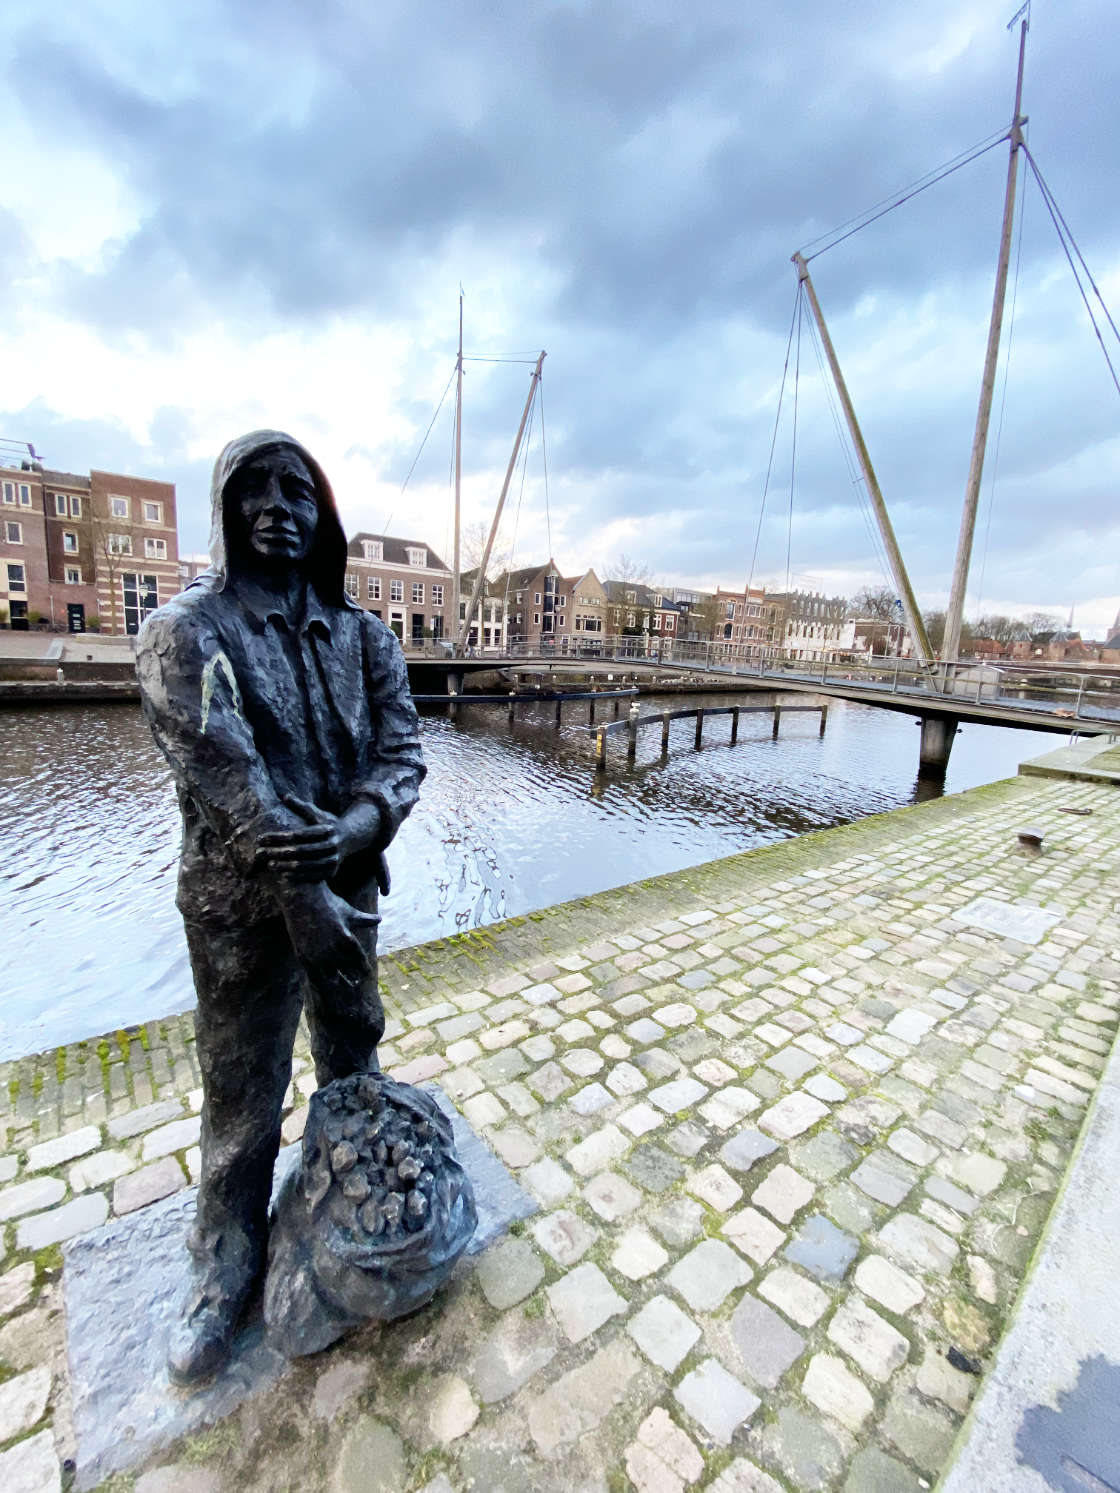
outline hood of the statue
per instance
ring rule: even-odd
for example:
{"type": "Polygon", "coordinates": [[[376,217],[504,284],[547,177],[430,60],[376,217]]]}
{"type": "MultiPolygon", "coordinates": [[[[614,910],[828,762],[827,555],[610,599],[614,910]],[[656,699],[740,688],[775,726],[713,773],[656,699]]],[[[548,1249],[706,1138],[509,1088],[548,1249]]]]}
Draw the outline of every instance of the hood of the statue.
{"type": "Polygon", "coordinates": [[[266,452],[281,448],[296,453],[306,466],[314,483],[318,505],[318,523],[313,544],[307,563],[307,575],[324,602],[346,605],[344,585],[347,545],[330,484],[318,463],[302,444],[286,433],[274,430],[257,430],[230,441],[221,452],[215,464],[211,484],[211,531],[209,552],[212,564],[205,580],[217,589],[223,589],[228,573],[230,552],[226,495],[231,477],[242,466],[266,452]]]}

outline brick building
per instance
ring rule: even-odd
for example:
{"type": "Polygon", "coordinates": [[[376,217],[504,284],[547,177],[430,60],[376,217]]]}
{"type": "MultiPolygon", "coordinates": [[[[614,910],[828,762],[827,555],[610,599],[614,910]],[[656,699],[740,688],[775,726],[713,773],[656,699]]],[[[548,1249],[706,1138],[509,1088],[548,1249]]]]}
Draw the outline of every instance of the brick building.
{"type": "Polygon", "coordinates": [[[174,485],[94,469],[87,475],[55,471],[33,460],[0,470],[0,617],[18,630],[42,621],[55,628],[81,632],[93,627],[112,634],[135,634],[146,615],[179,591],[176,496],[174,485]]]}
{"type": "Polygon", "coordinates": [[[844,626],[848,608],[846,600],[841,597],[827,597],[820,593],[793,591],[782,593],[772,593],[766,600],[775,604],[780,611],[776,621],[775,637],[779,652],[798,659],[825,661],[836,659],[845,648],[844,626]]]}
{"type": "Polygon", "coordinates": [[[385,621],[405,645],[420,647],[427,641],[451,637],[452,572],[430,546],[422,542],[360,532],[348,542],[345,590],[353,600],[385,621]]]}

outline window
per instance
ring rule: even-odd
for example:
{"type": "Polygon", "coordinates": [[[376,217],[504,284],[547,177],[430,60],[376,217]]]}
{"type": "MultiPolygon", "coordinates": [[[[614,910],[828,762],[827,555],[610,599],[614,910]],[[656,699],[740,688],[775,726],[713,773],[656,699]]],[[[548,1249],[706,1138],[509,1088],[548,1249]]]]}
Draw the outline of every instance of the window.
{"type": "Polygon", "coordinates": [[[730,602],[725,603],[725,615],[728,619],[732,619],[734,616],[734,603],[730,602]]]}
{"type": "Polygon", "coordinates": [[[157,579],[152,575],[138,575],[134,573],[123,573],[121,579],[126,634],[131,635],[137,634],[144,619],[158,607],[157,579]]]}
{"type": "Polygon", "coordinates": [[[381,579],[378,577],[371,576],[367,578],[367,600],[381,600],[381,579]]]}
{"type": "Polygon", "coordinates": [[[515,597],[515,601],[517,605],[521,605],[523,600],[523,592],[519,590],[516,593],[515,597]]]}
{"type": "Polygon", "coordinates": [[[69,499],[70,503],[70,516],[79,520],[82,516],[82,500],[81,496],[72,494],[69,499]]]}
{"type": "Polygon", "coordinates": [[[390,579],[390,601],[400,603],[404,601],[404,585],[403,580],[397,579],[390,579]]]}
{"type": "Polygon", "coordinates": [[[357,598],[358,594],[358,577],[356,573],[347,571],[345,574],[345,591],[347,595],[353,598],[357,598]]]}
{"type": "Polygon", "coordinates": [[[431,589],[432,591],[432,604],[436,606],[442,606],[444,603],[444,586],[441,584],[433,584],[431,589]]]}
{"type": "Polygon", "coordinates": [[[537,592],[534,596],[534,601],[537,606],[540,606],[542,600],[541,593],[537,592]]]}
{"type": "Polygon", "coordinates": [[[383,558],[383,546],[381,540],[375,540],[363,539],[361,543],[363,556],[366,561],[381,561],[383,558]]]}
{"type": "Polygon", "coordinates": [[[145,522],[158,524],[162,522],[162,504],[157,502],[144,501],[142,505],[143,518],[145,522]]]}
{"type": "Polygon", "coordinates": [[[13,544],[22,544],[22,526],[19,522],[9,521],[5,524],[7,542],[13,544]]]}
{"type": "Polygon", "coordinates": [[[411,636],[413,644],[417,645],[423,643],[424,626],[425,620],[422,613],[413,613],[411,617],[411,636]]]}
{"type": "Polygon", "coordinates": [[[71,566],[65,567],[65,584],[82,584],[82,574],[80,568],[71,566]]]}
{"type": "Polygon", "coordinates": [[[28,484],[21,483],[19,486],[19,502],[21,506],[31,507],[31,490],[28,484]]]}
{"type": "Polygon", "coordinates": [[[114,518],[121,518],[125,519],[129,518],[129,501],[127,497],[111,495],[109,499],[110,516],[114,518]]]}
{"type": "Polygon", "coordinates": [[[127,555],[132,555],[132,541],[131,536],[111,533],[107,535],[107,550],[108,554],[127,555]]]}
{"type": "Polygon", "coordinates": [[[66,494],[56,493],[53,496],[54,508],[56,516],[64,517],[68,516],[68,500],[66,494]]]}
{"type": "Polygon", "coordinates": [[[6,504],[15,504],[15,484],[10,481],[3,481],[3,502],[6,504]]]}
{"type": "Polygon", "coordinates": [[[424,583],[420,582],[413,582],[411,589],[411,599],[413,604],[422,604],[424,601],[424,583]]]}
{"type": "Polygon", "coordinates": [[[665,618],[665,631],[671,631],[675,630],[675,621],[674,616],[670,615],[665,618]]]}
{"type": "Polygon", "coordinates": [[[70,531],[64,531],[63,536],[63,544],[64,552],[72,554],[78,553],[79,547],[78,535],[74,532],[70,531]]]}
{"type": "Polygon", "coordinates": [[[443,638],[443,619],[441,615],[437,614],[431,618],[431,630],[433,639],[438,640],[443,638]]]}
{"type": "Polygon", "coordinates": [[[533,621],[534,619],[534,625],[540,625],[540,613],[534,613],[533,621]]]}
{"type": "Polygon", "coordinates": [[[9,562],[7,566],[8,578],[8,589],[10,593],[19,592],[26,592],[25,569],[23,565],[9,562]]]}
{"type": "Polygon", "coordinates": [[[167,555],[167,541],[161,538],[145,537],[145,557],[150,558],[165,559],[167,555]]]}
{"type": "Polygon", "coordinates": [[[427,564],[427,551],[425,548],[411,547],[407,547],[407,561],[410,566],[422,568],[426,568],[427,564]]]}

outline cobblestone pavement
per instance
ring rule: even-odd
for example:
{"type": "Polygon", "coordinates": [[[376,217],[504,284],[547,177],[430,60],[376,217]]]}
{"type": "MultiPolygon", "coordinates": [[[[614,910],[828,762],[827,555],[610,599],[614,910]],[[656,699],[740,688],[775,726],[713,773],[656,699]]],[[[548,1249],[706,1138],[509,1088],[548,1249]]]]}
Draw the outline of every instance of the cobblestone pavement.
{"type": "MultiPolygon", "coordinates": [[[[433,1308],[391,1328],[367,1330],[292,1371],[228,1421],[165,1452],[140,1476],[111,1479],[113,1493],[457,1492],[772,1493],[783,1488],[905,1493],[934,1483],[1013,1302],[1113,1038],[1120,1006],[1116,885],[1120,861],[1120,795],[1111,787],[1023,778],[733,858],[399,955],[383,967],[394,1018],[382,1058],[403,1078],[436,1078],[540,1205],[540,1212],[455,1276],[433,1308]],[[1048,910],[1036,943],[1019,942],[955,917],[977,899],[1048,910]],[[1015,833],[1029,823],[1047,831],[1042,855],[1023,856],[1015,833]]],[[[8,1065],[1,1073],[0,1488],[55,1493],[71,1451],[59,1284],[63,1240],[184,1187],[198,1166],[198,1081],[189,1015],[8,1065]]],[[[299,1136],[312,1079],[302,1050],[284,1135],[299,1136]]]]}

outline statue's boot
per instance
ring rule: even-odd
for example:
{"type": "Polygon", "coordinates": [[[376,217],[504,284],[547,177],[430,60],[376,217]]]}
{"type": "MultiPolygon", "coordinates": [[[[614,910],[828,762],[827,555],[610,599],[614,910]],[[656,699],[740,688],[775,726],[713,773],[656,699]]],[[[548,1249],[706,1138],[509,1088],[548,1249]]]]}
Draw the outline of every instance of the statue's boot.
{"type": "Polygon", "coordinates": [[[245,1248],[232,1251],[240,1257],[235,1260],[198,1259],[198,1245],[192,1240],[192,1251],[196,1252],[194,1285],[182,1315],[170,1334],[168,1365],[171,1381],[182,1386],[191,1385],[213,1377],[227,1361],[239,1321],[259,1276],[258,1263],[245,1248]]]}

